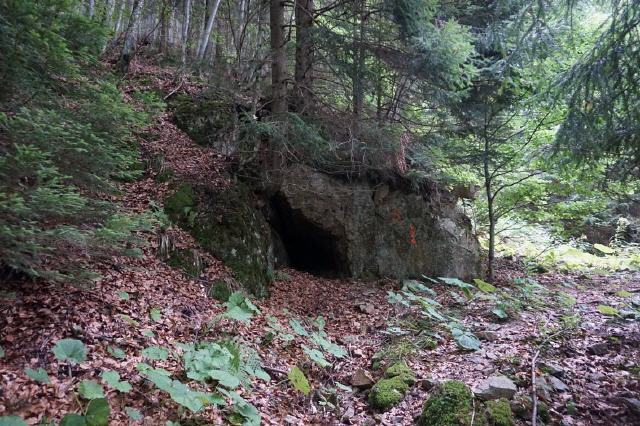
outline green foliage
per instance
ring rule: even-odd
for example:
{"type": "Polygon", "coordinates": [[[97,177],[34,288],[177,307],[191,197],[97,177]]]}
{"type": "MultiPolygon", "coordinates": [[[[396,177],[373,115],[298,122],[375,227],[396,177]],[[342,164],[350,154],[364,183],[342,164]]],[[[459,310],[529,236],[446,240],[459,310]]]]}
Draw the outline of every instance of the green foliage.
{"type": "Polygon", "coordinates": [[[221,316],[227,318],[242,322],[247,322],[256,314],[260,314],[258,308],[246,297],[240,292],[233,292],[225,304],[227,310],[221,316]]]}
{"type": "Polygon", "coordinates": [[[78,387],[78,392],[81,397],[88,400],[92,400],[106,397],[105,396],[104,391],[100,384],[92,380],[83,380],[78,387]]]}
{"type": "Polygon", "coordinates": [[[133,421],[139,421],[143,419],[143,416],[140,411],[131,407],[125,407],[125,411],[129,418],[133,421]]]}
{"type": "Polygon", "coordinates": [[[116,390],[120,392],[127,393],[131,391],[132,387],[130,383],[126,381],[120,381],[120,376],[118,372],[112,371],[103,371],[101,375],[102,380],[109,386],[116,390]]]}
{"type": "Polygon", "coordinates": [[[60,426],[86,426],[87,424],[85,416],[75,413],[68,413],[63,417],[61,421],[60,426]]]}
{"type": "Polygon", "coordinates": [[[17,416],[1,416],[0,419],[0,426],[27,426],[27,424],[21,417],[17,416]]]}
{"type": "Polygon", "coordinates": [[[401,375],[393,377],[379,380],[372,388],[369,394],[369,404],[374,408],[385,411],[398,403],[404,398],[404,394],[409,390],[409,385],[401,375]]]}
{"type": "Polygon", "coordinates": [[[67,361],[73,364],[84,362],[86,360],[87,350],[83,342],[76,339],[68,339],[70,338],[57,341],[52,350],[55,357],[60,361],[67,361]]]}
{"type": "Polygon", "coordinates": [[[109,424],[110,408],[108,401],[104,398],[98,398],[90,401],[88,405],[85,413],[85,417],[87,426],[106,426],[109,424]]]}
{"type": "Polygon", "coordinates": [[[38,368],[38,370],[34,370],[30,368],[25,368],[25,374],[30,378],[34,380],[39,383],[47,384],[51,384],[50,379],[46,371],[42,368],[38,368]]]}
{"type": "Polygon", "coordinates": [[[467,350],[479,350],[481,346],[480,340],[472,333],[466,330],[459,324],[455,323],[451,323],[448,327],[449,328],[453,338],[460,347],[467,350]]]}
{"type": "Polygon", "coordinates": [[[141,355],[149,359],[156,360],[165,360],[169,357],[169,352],[166,348],[158,346],[151,346],[146,348],[141,351],[141,355]]]}
{"type": "Polygon", "coordinates": [[[152,321],[157,322],[161,321],[162,315],[161,310],[157,308],[152,308],[149,312],[149,316],[152,321]]]}
{"type": "Polygon", "coordinates": [[[597,311],[604,315],[611,316],[619,316],[619,312],[618,309],[605,305],[598,305],[597,307],[597,311]]]}
{"type": "Polygon", "coordinates": [[[509,401],[505,399],[496,400],[488,401],[485,403],[487,414],[488,419],[491,425],[496,426],[514,426],[515,422],[509,401]]]}
{"type": "Polygon", "coordinates": [[[267,381],[271,380],[269,376],[260,366],[260,360],[256,353],[233,342],[228,341],[219,343],[213,342],[204,342],[193,344],[182,345],[185,351],[183,357],[184,367],[188,377],[195,380],[204,382],[212,380],[229,389],[235,389],[241,385],[250,388],[252,376],[267,381]]]}
{"type": "Polygon", "coordinates": [[[124,291],[120,291],[119,293],[118,291],[118,295],[121,300],[128,301],[130,298],[130,296],[128,292],[124,291]]]}
{"type": "Polygon", "coordinates": [[[290,382],[294,389],[300,392],[306,396],[308,396],[311,391],[310,385],[304,373],[297,366],[293,366],[289,372],[287,376],[290,382]]]}

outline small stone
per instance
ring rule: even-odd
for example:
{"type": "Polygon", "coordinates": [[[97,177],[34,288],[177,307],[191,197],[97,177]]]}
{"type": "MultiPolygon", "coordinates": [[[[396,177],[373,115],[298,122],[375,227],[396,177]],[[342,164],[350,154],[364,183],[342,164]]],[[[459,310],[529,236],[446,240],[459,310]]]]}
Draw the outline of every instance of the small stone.
{"type": "Polygon", "coordinates": [[[565,375],[565,370],[563,367],[556,363],[550,362],[541,362],[539,365],[541,370],[553,376],[560,378],[565,375]]]}
{"type": "Polygon", "coordinates": [[[640,414],[640,400],[635,398],[628,398],[624,397],[620,399],[622,400],[622,402],[633,412],[636,414],[640,414]]]}
{"type": "Polygon", "coordinates": [[[438,385],[438,381],[430,377],[426,377],[428,378],[423,378],[418,380],[417,383],[420,388],[427,391],[432,389],[438,385]]]}
{"type": "Polygon", "coordinates": [[[349,406],[346,411],[345,411],[341,417],[341,419],[343,422],[348,421],[353,417],[355,416],[355,408],[354,410],[353,406],[349,406]]]}
{"type": "Polygon", "coordinates": [[[291,415],[287,415],[285,418],[285,423],[292,425],[295,425],[300,424],[301,420],[291,415]]]}
{"type": "Polygon", "coordinates": [[[373,315],[376,311],[376,309],[374,305],[370,303],[359,303],[357,306],[361,312],[365,313],[369,315],[373,315]]]}
{"type": "Polygon", "coordinates": [[[494,342],[496,341],[500,338],[499,334],[493,331],[485,330],[481,331],[476,334],[481,340],[483,340],[490,342],[494,342]]]}
{"type": "Polygon", "coordinates": [[[370,373],[364,369],[360,368],[355,372],[351,378],[350,382],[354,387],[363,388],[368,388],[370,387],[375,383],[370,373]]]}
{"type": "Polygon", "coordinates": [[[502,398],[511,399],[517,391],[517,388],[514,382],[505,376],[499,375],[501,376],[494,376],[490,377],[480,384],[474,391],[475,395],[479,398],[486,401],[489,400],[493,400],[502,398]]]}
{"type": "Polygon", "coordinates": [[[607,353],[609,349],[609,344],[605,342],[601,343],[595,344],[591,346],[586,350],[592,355],[601,356],[607,353]]]}
{"type": "Polygon", "coordinates": [[[552,376],[550,376],[548,380],[549,383],[554,390],[561,392],[567,391],[570,389],[569,388],[566,384],[556,377],[552,376]]]}

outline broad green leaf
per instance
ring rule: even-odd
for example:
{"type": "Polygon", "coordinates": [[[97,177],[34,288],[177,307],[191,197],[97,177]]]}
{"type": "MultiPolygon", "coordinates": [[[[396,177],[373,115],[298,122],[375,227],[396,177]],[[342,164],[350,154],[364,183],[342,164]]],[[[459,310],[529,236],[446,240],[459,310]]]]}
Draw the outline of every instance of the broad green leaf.
{"type": "Polygon", "coordinates": [[[305,345],[302,345],[303,350],[307,355],[310,359],[321,367],[327,367],[332,365],[325,358],[323,354],[319,350],[310,348],[305,345]]]}
{"type": "Polygon", "coordinates": [[[319,316],[313,321],[314,326],[319,329],[317,330],[323,330],[326,325],[326,322],[322,316],[319,316]]]}
{"type": "Polygon", "coordinates": [[[92,400],[106,397],[105,396],[104,391],[100,384],[92,380],[83,380],[78,387],[78,392],[83,399],[92,400]]]}
{"type": "Polygon", "coordinates": [[[125,359],[126,357],[126,353],[120,348],[112,346],[109,346],[107,350],[112,356],[118,359],[125,359]]]}
{"type": "Polygon", "coordinates": [[[83,342],[76,339],[63,339],[56,342],[52,351],[55,357],[60,361],[68,361],[73,364],[80,363],[86,360],[87,350],[83,342]]]}
{"type": "Polygon", "coordinates": [[[120,291],[119,293],[118,291],[118,296],[119,296],[121,300],[125,300],[125,301],[130,299],[130,296],[128,292],[124,291],[120,291]]]}
{"type": "Polygon", "coordinates": [[[624,290],[619,290],[621,291],[615,292],[616,296],[624,298],[634,297],[634,294],[628,291],[624,290]]]}
{"type": "Polygon", "coordinates": [[[69,413],[64,416],[61,421],[60,426],[86,426],[87,424],[85,416],[75,413],[69,413]]]}
{"type": "Polygon", "coordinates": [[[299,335],[302,336],[309,336],[309,334],[298,320],[294,319],[289,320],[289,324],[294,332],[299,335]]]}
{"type": "Polygon", "coordinates": [[[457,344],[464,349],[471,350],[476,350],[480,349],[481,345],[480,340],[476,336],[471,333],[454,327],[451,331],[453,337],[457,344]]]}
{"type": "Polygon", "coordinates": [[[302,371],[297,366],[293,366],[288,374],[288,378],[292,385],[294,389],[302,393],[306,396],[310,393],[311,389],[310,385],[306,377],[302,371]]]}
{"type": "Polygon", "coordinates": [[[415,280],[403,280],[403,290],[409,291],[416,292],[416,291],[425,293],[433,297],[437,296],[437,293],[432,289],[426,286],[422,282],[415,280]]]}
{"type": "Polygon", "coordinates": [[[232,400],[232,410],[238,415],[242,417],[242,422],[240,423],[244,426],[259,426],[261,421],[260,412],[252,405],[235,392],[221,389],[219,391],[232,400]]]}
{"type": "Polygon", "coordinates": [[[149,329],[142,331],[142,334],[147,337],[155,337],[155,333],[151,330],[147,330],[149,329]]]}
{"type": "Polygon", "coordinates": [[[504,309],[496,307],[491,311],[494,315],[500,319],[505,319],[509,316],[508,315],[504,309]]]}
{"type": "Polygon", "coordinates": [[[25,374],[30,378],[36,381],[37,382],[45,384],[51,384],[50,379],[46,371],[42,368],[38,368],[38,370],[34,370],[29,368],[25,368],[25,374]]]}
{"type": "Polygon", "coordinates": [[[103,398],[95,399],[90,401],[87,407],[85,416],[87,425],[90,426],[108,426],[109,420],[110,411],[110,407],[107,399],[103,398]]]}
{"type": "Polygon", "coordinates": [[[489,283],[484,281],[480,279],[475,279],[473,280],[479,290],[485,293],[493,293],[496,291],[496,287],[495,287],[489,283]]]}
{"type": "Polygon", "coordinates": [[[597,308],[598,312],[602,313],[603,315],[614,316],[619,316],[619,312],[617,309],[610,306],[604,305],[598,305],[597,308]]]}
{"type": "Polygon", "coordinates": [[[141,353],[144,357],[154,360],[166,360],[169,355],[169,351],[163,347],[155,346],[151,346],[142,350],[141,353]]]}
{"type": "Polygon", "coordinates": [[[152,321],[157,322],[161,321],[162,315],[160,309],[156,308],[152,308],[149,313],[149,316],[152,321]]]}
{"type": "Polygon", "coordinates": [[[126,381],[120,381],[120,376],[118,372],[112,371],[104,371],[101,375],[102,379],[111,387],[121,392],[126,393],[130,392],[132,388],[131,384],[126,381]]]}
{"type": "Polygon", "coordinates": [[[0,358],[3,358],[5,355],[5,351],[3,347],[1,345],[0,348],[0,358]]]}
{"type": "Polygon", "coordinates": [[[143,419],[143,416],[139,410],[127,406],[126,408],[125,406],[125,411],[128,416],[128,417],[134,421],[139,421],[143,419]]]}
{"type": "Polygon", "coordinates": [[[0,419],[0,426],[28,426],[28,425],[21,417],[11,415],[13,416],[1,416],[0,419]]]}
{"type": "Polygon", "coordinates": [[[353,392],[353,388],[349,386],[343,384],[339,382],[336,382],[335,384],[337,388],[338,388],[344,391],[349,392],[353,392]]]}
{"type": "Polygon", "coordinates": [[[615,253],[615,250],[602,244],[597,243],[593,245],[594,248],[604,254],[611,254],[615,253]]]}

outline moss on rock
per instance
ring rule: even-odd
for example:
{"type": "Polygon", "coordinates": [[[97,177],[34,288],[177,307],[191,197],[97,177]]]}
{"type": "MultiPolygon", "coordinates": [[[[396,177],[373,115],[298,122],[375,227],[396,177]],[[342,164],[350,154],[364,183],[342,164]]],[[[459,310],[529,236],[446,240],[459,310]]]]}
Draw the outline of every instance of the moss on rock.
{"type": "Polygon", "coordinates": [[[394,364],[387,368],[384,374],[385,379],[386,378],[401,377],[407,384],[412,385],[415,381],[415,374],[407,364],[403,361],[394,364]]]}
{"type": "Polygon", "coordinates": [[[405,394],[409,389],[409,385],[401,375],[389,378],[381,379],[374,385],[369,394],[369,404],[374,408],[385,411],[398,403],[403,399],[405,394]]]}
{"type": "Polygon", "coordinates": [[[513,415],[509,401],[503,398],[503,399],[488,401],[485,403],[488,420],[490,425],[495,426],[511,426],[515,425],[515,421],[513,415]]]}
{"type": "Polygon", "coordinates": [[[248,186],[240,183],[232,188],[218,189],[201,186],[193,187],[183,183],[176,192],[165,200],[165,211],[171,220],[190,233],[204,249],[221,260],[233,270],[235,279],[257,297],[265,297],[268,293],[267,289],[272,273],[270,242],[271,229],[262,215],[253,205],[255,196],[248,186]]]}
{"type": "MultiPolygon", "coordinates": [[[[424,406],[422,415],[418,423],[423,426],[466,426],[470,424],[473,414],[473,394],[467,385],[459,381],[446,381],[439,386],[434,394],[429,397],[424,406]]],[[[474,425],[479,426],[483,426],[487,424],[486,419],[482,413],[476,412],[474,419],[474,425]]]]}
{"type": "Polygon", "coordinates": [[[189,276],[194,277],[198,277],[202,273],[203,267],[202,259],[196,251],[183,249],[175,249],[170,255],[167,261],[168,265],[174,268],[179,269],[189,276]]]}

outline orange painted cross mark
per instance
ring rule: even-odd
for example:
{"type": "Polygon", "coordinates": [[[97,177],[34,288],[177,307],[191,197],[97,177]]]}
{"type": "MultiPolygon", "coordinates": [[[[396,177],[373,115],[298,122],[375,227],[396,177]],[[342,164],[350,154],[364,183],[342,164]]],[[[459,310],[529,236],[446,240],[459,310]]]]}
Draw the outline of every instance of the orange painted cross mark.
{"type": "Polygon", "coordinates": [[[415,224],[410,224],[409,227],[409,241],[410,245],[415,246],[417,245],[416,236],[416,229],[414,225],[415,224]]]}
{"type": "Polygon", "coordinates": [[[398,209],[394,209],[391,213],[391,218],[393,222],[401,222],[402,220],[401,214],[399,210],[398,209]]]}

